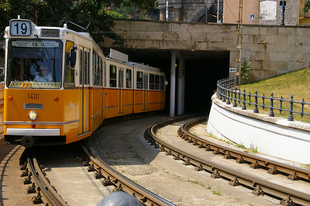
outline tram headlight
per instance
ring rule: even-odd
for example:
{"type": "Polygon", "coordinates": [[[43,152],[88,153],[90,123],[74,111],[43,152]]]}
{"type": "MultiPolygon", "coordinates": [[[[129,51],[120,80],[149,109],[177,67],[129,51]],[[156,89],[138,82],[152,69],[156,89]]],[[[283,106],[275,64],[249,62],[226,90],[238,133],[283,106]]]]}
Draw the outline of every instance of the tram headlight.
{"type": "Polygon", "coordinates": [[[36,120],[37,118],[37,113],[34,111],[30,111],[28,114],[28,118],[31,120],[36,120]]]}

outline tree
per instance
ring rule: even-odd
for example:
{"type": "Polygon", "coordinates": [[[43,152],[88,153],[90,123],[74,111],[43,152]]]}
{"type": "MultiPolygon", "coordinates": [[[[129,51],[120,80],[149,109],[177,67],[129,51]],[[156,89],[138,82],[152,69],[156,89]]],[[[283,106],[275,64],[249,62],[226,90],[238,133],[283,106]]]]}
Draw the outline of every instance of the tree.
{"type": "Polygon", "coordinates": [[[248,80],[251,75],[249,74],[252,70],[252,69],[249,65],[252,63],[250,62],[247,63],[246,61],[242,63],[241,66],[241,78],[247,80],[248,80]]]}
{"type": "Polygon", "coordinates": [[[308,11],[310,8],[310,1],[306,1],[305,3],[304,12],[308,12],[308,11]]]}
{"type": "MultiPolygon", "coordinates": [[[[125,42],[122,36],[111,31],[114,25],[113,18],[105,12],[104,8],[106,8],[111,5],[110,0],[81,0],[77,1],[69,0],[62,0],[58,1],[52,0],[0,0],[0,41],[3,41],[4,30],[6,26],[8,26],[10,19],[15,19],[19,15],[23,18],[34,20],[37,20],[37,25],[46,26],[61,26],[63,23],[71,21],[81,26],[81,27],[74,26],[73,24],[68,24],[68,28],[78,31],[83,31],[82,27],[87,28],[87,32],[89,32],[97,43],[104,42],[104,37],[110,38],[114,40],[114,44],[122,45],[125,42]]],[[[151,8],[154,4],[154,0],[114,0],[114,5],[118,7],[121,3],[127,6],[134,4],[142,8],[151,8]]]]}

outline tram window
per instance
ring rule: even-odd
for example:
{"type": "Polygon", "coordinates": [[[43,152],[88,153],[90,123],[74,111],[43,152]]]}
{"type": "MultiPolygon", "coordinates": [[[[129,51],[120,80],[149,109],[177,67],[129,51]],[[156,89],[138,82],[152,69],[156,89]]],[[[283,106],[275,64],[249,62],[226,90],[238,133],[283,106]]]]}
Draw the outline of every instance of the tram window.
{"type": "Polygon", "coordinates": [[[63,44],[61,41],[51,40],[40,40],[42,41],[34,40],[11,40],[8,42],[7,69],[7,74],[6,83],[8,87],[19,87],[23,84],[33,88],[60,88],[61,84],[62,74],[62,64],[63,54],[62,50],[63,48],[63,44]],[[36,82],[50,82],[47,84],[36,84],[36,82]],[[42,65],[45,65],[44,71],[42,65]],[[23,83],[27,81],[27,84],[23,83]]]}
{"type": "Polygon", "coordinates": [[[119,79],[118,83],[119,85],[118,86],[119,88],[123,88],[123,79],[124,71],[121,67],[119,70],[119,74],[118,79],[119,77],[118,81],[119,79]]]}
{"type": "Polygon", "coordinates": [[[154,76],[154,74],[150,74],[149,86],[150,90],[154,90],[155,81],[154,76]]]}
{"type": "Polygon", "coordinates": [[[70,48],[72,48],[74,44],[73,42],[69,42],[69,40],[66,44],[65,62],[65,79],[64,88],[69,89],[71,89],[75,87],[74,80],[74,76],[75,72],[74,68],[71,67],[70,54],[70,48]]]}
{"type": "Polygon", "coordinates": [[[83,72],[81,71],[83,71],[82,67],[83,63],[83,52],[84,51],[80,50],[80,55],[79,56],[80,60],[80,64],[79,77],[80,75],[79,82],[80,80],[79,84],[81,85],[83,82],[82,83],[83,77],[83,72]]]}
{"type": "Polygon", "coordinates": [[[110,65],[110,87],[116,87],[116,66],[112,65],[110,65]]]}
{"type": "Polygon", "coordinates": [[[98,85],[101,86],[102,84],[102,71],[101,62],[101,58],[94,50],[93,55],[93,83],[94,85],[98,85]]]}
{"type": "Polygon", "coordinates": [[[164,76],[160,76],[159,79],[160,90],[164,91],[164,76]]]}
{"type": "Polygon", "coordinates": [[[143,72],[137,71],[137,89],[143,89],[143,72]]]}
{"type": "Polygon", "coordinates": [[[103,58],[99,57],[99,65],[98,69],[99,81],[99,85],[102,86],[102,59],[103,58]]]}
{"type": "Polygon", "coordinates": [[[155,90],[159,90],[159,75],[155,75],[155,90]]]}
{"type": "Polygon", "coordinates": [[[126,69],[126,88],[132,88],[131,81],[132,77],[131,72],[133,72],[129,69],[126,69]]]}
{"type": "Polygon", "coordinates": [[[89,84],[89,53],[88,51],[84,51],[84,61],[85,65],[84,70],[84,84],[89,84]]]}
{"type": "Polygon", "coordinates": [[[104,69],[103,67],[104,71],[104,75],[103,73],[104,77],[104,81],[103,84],[104,82],[104,87],[106,87],[106,62],[104,62],[104,69]]]}
{"type": "Polygon", "coordinates": [[[93,72],[92,76],[93,80],[93,85],[97,85],[98,84],[97,81],[96,77],[97,71],[96,63],[97,59],[97,54],[94,50],[93,52],[93,66],[92,70],[93,72]]]}

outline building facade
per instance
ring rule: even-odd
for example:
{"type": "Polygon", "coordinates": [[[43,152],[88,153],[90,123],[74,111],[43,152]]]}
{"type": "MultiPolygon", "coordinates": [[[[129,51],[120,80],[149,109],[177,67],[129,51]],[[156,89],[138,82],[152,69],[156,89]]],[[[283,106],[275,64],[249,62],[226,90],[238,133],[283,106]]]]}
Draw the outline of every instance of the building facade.
{"type": "MultiPolygon", "coordinates": [[[[163,21],[172,21],[195,22],[205,22],[232,23],[238,23],[239,13],[239,0],[159,0],[158,4],[158,8],[160,11],[160,15],[159,19],[163,21]]],[[[245,24],[278,25],[288,25],[292,26],[301,25],[310,25],[310,11],[304,13],[305,2],[309,0],[285,0],[285,7],[281,6],[282,0],[243,0],[242,23],[245,24]],[[284,14],[283,16],[283,10],[284,9],[284,14]]]]}

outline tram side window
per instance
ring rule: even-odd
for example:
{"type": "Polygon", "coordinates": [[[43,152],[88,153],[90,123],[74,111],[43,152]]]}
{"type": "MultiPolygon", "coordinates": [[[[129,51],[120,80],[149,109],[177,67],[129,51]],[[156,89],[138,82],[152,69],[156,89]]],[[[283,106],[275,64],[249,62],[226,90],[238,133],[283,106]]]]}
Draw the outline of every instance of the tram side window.
{"type": "Polygon", "coordinates": [[[92,75],[93,81],[93,85],[97,85],[96,79],[97,69],[96,60],[97,62],[97,54],[94,50],[93,52],[93,67],[92,65],[93,69],[92,67],[93,74],[92,75]]]}
{"type": "Polygon", "coordinates": [[[150,74],[149,86],[150,90],[154,90],[155,86],[155,83],[154,74],[150,74]]]}
{"type": "Polygon", "coordinates": [[[155,90],[159,90],[159,75],[155,75],[155,90]]]}
{"type": "Polygon", "coordinates": [[[84,51],[84,61],[85,65],[84,70],[84,84],[89,84],[89,53],[88,51],[84,51]]]}
{"type": "Polygon", "coordinates": [[[137,71],[137,89],[143,89],[143,72],[137,71]]]}
{"type": "Polygon", "coordinates": [[[103,85],[102,82],[102,69],[103,71],[102,66],[102,59],[99,55],[99,67],[98,65],[99,73],[99,85],[102,86],[103,85]]]}
{"type": "Polygon", "coordinates": [[[95,85],[102,86],[102,71],[101,62],[101,58],[94,50],[93,57],[93,84],[95,85]]]}
{"type": "Polygon", "coordinates": [[[82,71],[83,66],[82,68],[83,62],[83,50],[80,50],[80,54],[79,55],[80,59],[79,66],[80,64],[79,76],[79,78],[80,76],[79,81],[80,86],[83,82],[82,83],[83,78],[83,74],[82,76],[83,72],[82,73],[83,69],[82,71]]]}
{"type": "Polygon", "coordinates": [[[164,91],[164,76],[160,76],[159,79],[160,90],[164,91]]]}
{"type": "Polygon", "coordinates": [[[116,87],[116,66],[112,65],[110,65],[110,87],[116,87]]]}
{"type": "Polygon", "coordinates": [[[74,68],[71,67],[70,54],[71,50],[69,50],[73,47],[74,43],[68,41],[66,44],[65,62],[65,79],[64,88],[69,89],[71,89],[75,87],[74,80],[74,76],[75,72],[74,68]]]}
{"type": "Polygon", "coordinates": [[[132,86],[131,82],[132,76],[131,72],[133,72],[129,69],[126,69],[126,88],[132,88],[132,86]]]}
{"type": "Polygon", "coordinates": [[[104,82],[103,83],[105,88],[106,86],[106,81],[107,83],[106,79],[107,75],[106,74],[106,63],[104,60],[104,69],[103,67],[104,71],[103,70],[104,74],[103,72],[104,78],[104,82]]]}

